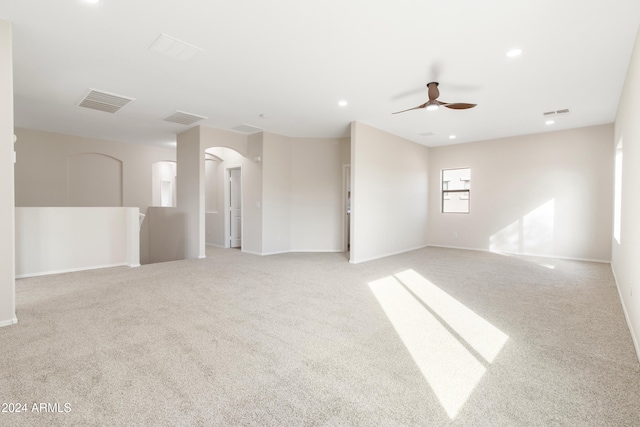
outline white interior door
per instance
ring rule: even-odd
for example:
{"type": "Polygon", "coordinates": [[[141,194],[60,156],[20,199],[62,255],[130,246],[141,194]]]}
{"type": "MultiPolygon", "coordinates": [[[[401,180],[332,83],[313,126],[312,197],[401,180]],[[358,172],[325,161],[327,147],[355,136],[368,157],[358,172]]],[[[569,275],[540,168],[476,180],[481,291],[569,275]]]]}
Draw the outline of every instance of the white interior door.
{"type": "Polygon", "coordinates": [[[351,176],[350,165],[343,165],[343,178],[344,200],[344,206],[345,206],[343,219],[344,225],[343,229],[344,231],[344,249],[346,252],[350,252],[350,246],[351,240],[350,236],[351,232],[351,228],[350,224],[351,220],[351,176]]]}
{"type": "Polygon", "coordinates": [[[242,208],[241,185],[241,170],[238,168],[229,170],[230,199],[230,205],[229,209],[230,217],[230,229],[229,235],[230,247],[235,248],[241,247],[241,243],[242,237],[241,233],[242,229],[242,208]]]}

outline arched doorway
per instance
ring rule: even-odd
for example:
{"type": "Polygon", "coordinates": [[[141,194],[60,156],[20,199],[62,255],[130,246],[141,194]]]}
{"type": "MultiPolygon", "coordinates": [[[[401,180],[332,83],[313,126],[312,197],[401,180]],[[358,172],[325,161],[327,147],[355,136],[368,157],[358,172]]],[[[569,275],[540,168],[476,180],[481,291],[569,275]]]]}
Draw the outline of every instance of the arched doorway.
{"type": "Polygon", "coordinates": [[[232,149],[224,147],[212,147],[205,150],[205,241],[207,245],[225,248],[242,248],[243,224],[242,210],[243,205],[242,188],[242,167],[244,156],[232,149]]]}

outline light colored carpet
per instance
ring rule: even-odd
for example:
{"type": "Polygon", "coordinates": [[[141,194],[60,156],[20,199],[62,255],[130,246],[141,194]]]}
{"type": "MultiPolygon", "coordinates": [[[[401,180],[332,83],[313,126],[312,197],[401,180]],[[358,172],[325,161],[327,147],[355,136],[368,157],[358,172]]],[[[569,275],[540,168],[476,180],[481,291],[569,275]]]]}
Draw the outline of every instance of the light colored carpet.
{"type": "Polygon", "coordinates": [[[292,254],[258,257],[236,251],[208,248],[208,258],[148,265],[137,268],[117,268],[18,280],[17,285],[17,325],[0,329],[0,402],[27,403],[27,413],[0,413],[0,425],[102,425],[411,426],[519,426],[523,425],[640,426],[640,370],[608,264],[511,256],[433,247],[358,265],[349,265],[342,254],[292,254]],[[63,412],[49,413],[33,412],[33,403],[57,403],[63,412]],[[481,346],[497,340],[489,358],[481,346]]]}

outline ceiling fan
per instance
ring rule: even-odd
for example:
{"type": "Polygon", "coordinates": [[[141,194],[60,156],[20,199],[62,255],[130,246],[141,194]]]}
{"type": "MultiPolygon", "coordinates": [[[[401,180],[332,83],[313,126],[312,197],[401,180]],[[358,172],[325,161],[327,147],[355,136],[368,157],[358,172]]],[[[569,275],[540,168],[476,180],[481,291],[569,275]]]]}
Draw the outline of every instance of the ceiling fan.
{"type": "Polygon", "coordinates": [[[438,82],[431,82],[427,84],[428,90],[428,95],[429,99],[427,102],[416,107],[400,111],[391,114],[396,114],[412,110],[425,108],[428,110],[437,110],[441,105],[447,108],[460,110],[463,109],[467,109],[475,107],[478,104],[460,103],[447,103],[436,100],[439,96],[438,82]]]}

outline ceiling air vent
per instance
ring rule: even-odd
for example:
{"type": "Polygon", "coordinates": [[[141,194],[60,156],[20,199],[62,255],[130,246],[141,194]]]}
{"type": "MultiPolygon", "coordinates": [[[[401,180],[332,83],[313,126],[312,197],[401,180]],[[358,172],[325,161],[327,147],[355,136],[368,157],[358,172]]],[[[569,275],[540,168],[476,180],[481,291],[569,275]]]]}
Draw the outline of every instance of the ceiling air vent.
{"type": "Polygon", "coordinates": [[[426,132],[425,133],[421,133],[418,135],[425,137],[432,136],[436,135],[432,132],[426,132]]]}
{"type": "Polygon", "coordinates": [[[157,52],[171,57],[178,60],[187,60],[203,49],[195,46],[162,33],[150,47],[150,49],[157,52]]]}
{"type": "Polygon", "coordinates": [[[198,121],[203,120],[208,118],[206,117],[197,115],[181,111],[175,111],[175,112],[162,120],[166,121],[186,125],[190,125],[198,121]]]}
{"type": "Polygon", "coordinates": [[[542,113],[544,114],[542,115],[546,117],[551,116],[568,114],[570,109],[562,109],[560,110],[550,111],[542,113]]]}
{"type": "Polygon", "coordinates": [[[92,89],[88,92],[78,105],[82,107],[98,110],[111,113],[114,113],[136,99],[120,95],[92,89]]]}
{"type": "Polygon", "coordinates": [[[263,130],[263,129],[249,125],[245,124],[243,124],[232,128],[233,130],[244,133],[248,133],[249,134],[259,132],[263,130]]]}

